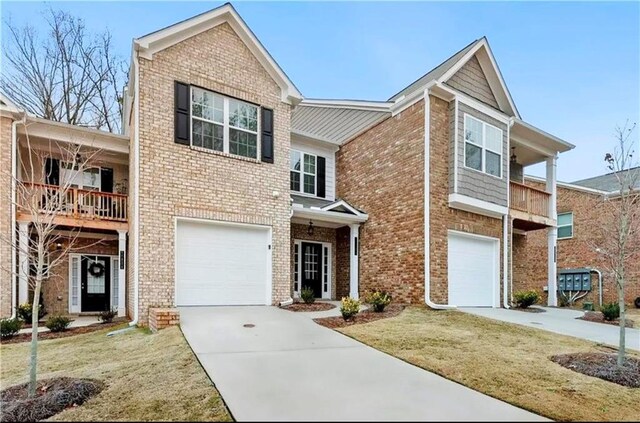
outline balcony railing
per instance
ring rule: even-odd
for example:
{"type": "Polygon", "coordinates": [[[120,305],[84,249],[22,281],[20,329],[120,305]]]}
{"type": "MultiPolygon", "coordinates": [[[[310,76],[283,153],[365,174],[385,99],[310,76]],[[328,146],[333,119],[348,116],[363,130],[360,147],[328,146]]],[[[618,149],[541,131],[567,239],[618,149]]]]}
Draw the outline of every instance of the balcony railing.
{"type": "Polygon", "coordinates": [[[531,214],[545,217],[549,217],[549,204],[551,195],[545,191],[534,188],[516,182],[510,181],[510,207],[513,209],[531,214]]]}
{"type": "Polygon", "coordinates": [[[18,201],[23,212],[31,213],[36,212],[43,214],[56,215],[74,218],[123,222],[127,222],[127,195],[88,190],[70,187],[61,188],[60,186],[32,183],[22,183],[17,192],[18,201]]]}

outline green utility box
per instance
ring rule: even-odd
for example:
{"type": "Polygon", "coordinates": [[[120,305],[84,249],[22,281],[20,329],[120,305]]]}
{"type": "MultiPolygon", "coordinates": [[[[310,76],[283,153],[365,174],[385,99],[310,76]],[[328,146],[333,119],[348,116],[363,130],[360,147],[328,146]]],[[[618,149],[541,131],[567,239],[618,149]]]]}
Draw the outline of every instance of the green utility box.
{"type": "Polygon", "coordinates": [[[594,307],[593,302],[584,302],[583,305],[583,310],[590,311],[594,311],[594,307]]]}

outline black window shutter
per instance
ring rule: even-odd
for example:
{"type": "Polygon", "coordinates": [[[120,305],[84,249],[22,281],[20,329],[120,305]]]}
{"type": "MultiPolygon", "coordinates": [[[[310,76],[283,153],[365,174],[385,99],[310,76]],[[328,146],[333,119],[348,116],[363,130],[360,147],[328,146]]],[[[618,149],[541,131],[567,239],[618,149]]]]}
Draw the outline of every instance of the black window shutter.
{"type": "Polygon", "coordinates": [[[112,193],[114,186],[113,173],[113,169],[109,168],[101,168],[101,192],[107,192],[112,193]]]}
{"type": "Polygon", "coordinates": [[[59,185],[59,160],[53,158],[47,157],[45,161],[45,183],[51,185],[59,185]]]}
{"type": "Polygon", "coordinates": [[[325,198],[326,194],[326,158],[319,156],[317,156],[317,196],[325,198]]]}
{"type": "Polygon", "coordinates": [[[261,161],[269,163],[274,163],[273,122],[273,110],[263,107],[261,110],[261,161]]]}
{"type": "Polygon", "coordinates": [[[186,145],[190,145],[190,125],[189,121],[190,115],[190,85],[181,82],[175,81],[175,123],[174,121],[175,129],[175,143],[186,145]]]}

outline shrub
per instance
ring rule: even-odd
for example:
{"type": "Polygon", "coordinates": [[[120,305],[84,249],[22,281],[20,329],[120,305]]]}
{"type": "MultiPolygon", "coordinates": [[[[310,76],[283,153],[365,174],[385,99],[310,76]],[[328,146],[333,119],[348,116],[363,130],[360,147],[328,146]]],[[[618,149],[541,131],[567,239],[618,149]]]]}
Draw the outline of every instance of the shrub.
{"type": "Polygon", "coordinates": [[[4,319],[0,319],[0,338],[5,339],[10,338],[16,334],[22,327],[22,321],[17,318],[12,319],[8,318],[4,319]]]}
{"type": "Polygon", "coordinates": [[[314,292],[312,288],[307,286],[308,287],[303,287],[301,291],[301,297],[305,304],[311,304],[315,302],[315,296],[314,292]]]}
{"type": "Polygon", "coordinates": [[[534,290],[527,291],[520,291],[515,293],[514,296],[515,303],[518,308],[527,308],[534,304],[538,302],[539,298],[539,294],[534,290]]]}
{"type": "Polygon", "coordinates": [[[373,292],[366,295],[365,298],[366,302],[372,305],[374,312],[383,312],[386,306],[390,304],[392,297],[387,293],[383,291],[377,291],[377,290],[373,292]]]}
{"type": "Polygon", "coordinates": [[[112,310],[108,310],[100,312],[98,319],[99,320],[103,323],[111,323],[116,316],[118,312],[114,309],[110,309],[112,310]]]}
{"type": "Polygon", "coordinates": [[[341,306],[340,310],[344,320],[349,320],[359,312],[360,306],[360,301],[353,299],[349,297],[343,297],[341,301],[341,306]]]}
{"type": "Polygon", "coordinates": [[[601,311],[605,320],[609,321],[613,321],[619,318],[620,314],[620,308],[618,303],[613,302],[605,304],[601,307],[601,311]]]}
{"type": "Polygon", "coordinates": [[[51,316],[46,320],[45,326],[52,332],[62,332],[66,330],[70,324],[71,320],[64,316],[51,316]]]}
{"type": "MultiPolygon", "coordinates": [[[[25,303],[18,306],[17,311],[18,318],[22,319],[26,323],[31,324],[32,320],[32,309],[33,307],[32,303],[25,303]]],[[[42,319],[46,313],[44,306],[40,302],[38,312],[38,320],[42,319]]]]}

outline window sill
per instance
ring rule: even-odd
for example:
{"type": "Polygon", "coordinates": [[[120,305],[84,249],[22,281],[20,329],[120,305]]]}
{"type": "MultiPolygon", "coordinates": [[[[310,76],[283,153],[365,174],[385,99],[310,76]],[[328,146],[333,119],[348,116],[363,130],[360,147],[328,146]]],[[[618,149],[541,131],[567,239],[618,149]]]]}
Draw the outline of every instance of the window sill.
{"type": "Polygon", "coordinates": [[[197,151],[210,154],[229,158],[247,162],[259,164],[262,163],[260,160],[252,158],[219,151],[196,146],[190,146],[191,149],[197,151]]]}

